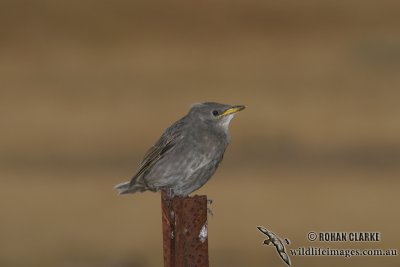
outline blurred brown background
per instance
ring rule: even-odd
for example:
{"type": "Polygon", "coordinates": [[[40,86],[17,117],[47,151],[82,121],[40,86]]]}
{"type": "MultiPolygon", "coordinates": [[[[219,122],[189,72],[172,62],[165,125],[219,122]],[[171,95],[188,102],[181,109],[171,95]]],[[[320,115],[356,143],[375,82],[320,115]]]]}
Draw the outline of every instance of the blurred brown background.
{"type": "MultiPolygon", "coordinates": [[[[198,192],[214,200],[212,207],[214,214],[209,220],[210,266],[285,266],[273,249],[261,246],[263,237],[254,227],[262,225],[291,240],[290,248],[310,245],[335,248],[399,248],[400,129],[400,2],[387,0],[347,1],[255,1],[4,1],[0,2],[0,116],[1,128],[0,151],[0,267],[33,266],[162,266],[160,196],[149,193],[118,198],[112,186],[130,178],[145,151],[172,122],[183,116],[192,103],[207,101],[247,105],[248,109],[239,114],[231,125],[232,141],[220,169],[209,183],[198,192]],[[305,235],[311,231],[381,231],[383,241],[379,243],[309,243],[305,235]]],[[[399,257],[292,257],[293,266],[399,266],[399,257]]]]}

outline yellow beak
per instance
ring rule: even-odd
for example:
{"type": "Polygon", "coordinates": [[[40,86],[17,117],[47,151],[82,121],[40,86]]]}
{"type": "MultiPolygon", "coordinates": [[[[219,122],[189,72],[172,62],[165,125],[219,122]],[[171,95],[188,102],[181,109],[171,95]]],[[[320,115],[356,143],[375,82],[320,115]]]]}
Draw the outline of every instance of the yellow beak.
{"type": "Polygon", "coordinates": [[[246,106],[240,105],[236,105],[231,107],[226,110],[220,115],[221,117],[224,116],[238,112],[246,108],[244,107],[246,106]]]}

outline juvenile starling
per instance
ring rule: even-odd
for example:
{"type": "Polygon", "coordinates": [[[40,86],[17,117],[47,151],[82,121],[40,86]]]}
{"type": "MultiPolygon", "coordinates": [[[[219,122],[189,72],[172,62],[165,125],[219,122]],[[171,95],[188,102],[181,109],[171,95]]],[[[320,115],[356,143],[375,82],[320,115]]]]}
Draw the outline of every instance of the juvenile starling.
{"type": "Polygon", "coordinates": [[[244,109],[246,106],[238,105],[234,106],[208,102],[193,105],[187,114],[167,129],[165,131],[160,138],[147,152],[136,173],[131,180],[117,185],[116,188],[119,194],[124,194],[147,191],[148,190],[156,192],[162,189],[168,189],[173,195],[186,196],[198,189],[206,183],[214,173],[222,159],[230,138],[228,130],[229,124],[235,113],[244,109]]]}

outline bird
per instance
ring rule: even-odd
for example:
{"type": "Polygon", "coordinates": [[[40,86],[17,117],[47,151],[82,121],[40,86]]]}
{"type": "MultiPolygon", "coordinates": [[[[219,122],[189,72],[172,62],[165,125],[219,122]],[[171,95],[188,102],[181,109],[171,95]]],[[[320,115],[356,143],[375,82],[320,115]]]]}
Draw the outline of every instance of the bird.
{"type": "Polygon", "coordinates": [[[237,112],[245,109],[245,105],[229,105],[211,102],[193,104],[188,113],[165,130],[157,142],[148,150],[131,180],[117,185],[115,187],[120,195],[148,191],[156,192],[162,190],[166,190],[172,196],[176,196],[185,197],[202,187],[211,177],[214,174],[223,158],[224,153],[230,141],[229,129],[229,124],[237,112]]]}

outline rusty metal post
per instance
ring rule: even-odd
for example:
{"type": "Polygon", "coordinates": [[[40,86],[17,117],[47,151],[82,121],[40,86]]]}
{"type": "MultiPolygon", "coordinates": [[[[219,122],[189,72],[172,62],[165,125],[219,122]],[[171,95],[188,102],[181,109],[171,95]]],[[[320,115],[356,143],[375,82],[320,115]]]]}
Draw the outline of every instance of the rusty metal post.
{"type": "Polygon", "coordinates": [[[162,205],[163,242],[164,267],[209,267],[208,250],[208,236],[207,213],[207,196],[179,197],[176,196],[171,199],[166,191],[162,191],[161,197],[162,205]]]}

